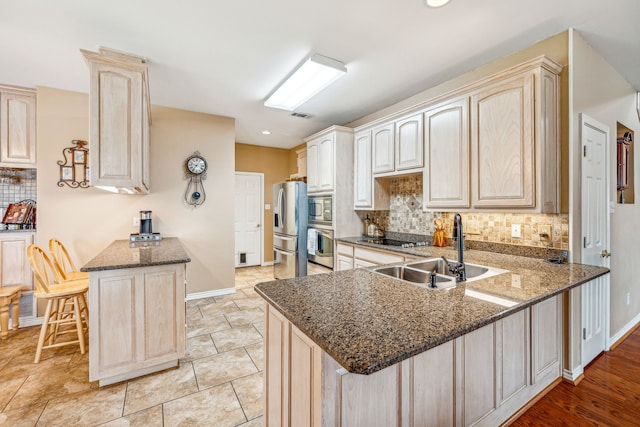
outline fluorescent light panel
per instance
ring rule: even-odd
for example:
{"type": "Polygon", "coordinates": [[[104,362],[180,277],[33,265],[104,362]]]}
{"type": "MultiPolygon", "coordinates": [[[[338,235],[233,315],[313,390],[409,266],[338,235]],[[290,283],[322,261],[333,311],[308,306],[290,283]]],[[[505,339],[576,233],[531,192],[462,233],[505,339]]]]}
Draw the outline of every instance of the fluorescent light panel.
{"type": "Polygon", "coordinates": [[[292,111],[298,106],[302,104],[333,82],[346,73],[346,69],[341,62],[317,54],[312,56],[303,63],[264,103],[265,106],[292,111]]]}

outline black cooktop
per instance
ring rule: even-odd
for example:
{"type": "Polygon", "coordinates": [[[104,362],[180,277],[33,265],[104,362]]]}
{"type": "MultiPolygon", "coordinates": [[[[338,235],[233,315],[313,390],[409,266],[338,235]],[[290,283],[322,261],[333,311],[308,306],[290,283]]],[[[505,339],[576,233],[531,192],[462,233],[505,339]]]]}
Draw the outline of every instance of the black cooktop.
{"type": "Polygon", "coordinates": [[[361,242],[372,243],[387,246],[406,247],[425,246],[428,244],[425,242],[410,242],[392,239],[382,238],[367,238],[361,240],[361,242]]]}

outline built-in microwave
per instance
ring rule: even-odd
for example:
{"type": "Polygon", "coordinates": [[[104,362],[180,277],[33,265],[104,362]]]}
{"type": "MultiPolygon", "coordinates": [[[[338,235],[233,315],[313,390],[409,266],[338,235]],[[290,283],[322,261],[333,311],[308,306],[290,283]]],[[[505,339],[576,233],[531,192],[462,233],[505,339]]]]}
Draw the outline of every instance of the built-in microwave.
{"type": "Polygon", "coordinates": [[[331,225],[332,221],[332,195],[326,195],[324,196],[309,196],[308,201],[309,208],[308,209],[308,219],[310,223],[318,223],[327,225],[331,225]]]}

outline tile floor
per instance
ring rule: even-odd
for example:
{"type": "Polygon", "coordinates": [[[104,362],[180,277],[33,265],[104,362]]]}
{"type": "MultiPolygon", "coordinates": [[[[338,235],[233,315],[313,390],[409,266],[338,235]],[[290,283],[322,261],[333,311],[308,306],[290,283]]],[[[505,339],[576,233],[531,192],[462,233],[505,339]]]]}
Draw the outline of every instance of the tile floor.
{"type": "MultiPolygon", "coordinates": [[[[272,279],[272,267],[249,267],[236,270],[236,293],[232,295],[189,301],[187,305],[187,352],[177,368],[100,388],[96,382],[88,382],[88,354],[82,355],[74,345],[56,350],[45,350],[40,364],[33,363],[39,327],[24,328],[10,335],[8,340],[0,341],[0,425],[15,426],[238,426],[248,427],[262,426],[263,398],[263,302],[253,289],[253,284],[272,279]]],[[[309,275],[328,271],[310,264],[309,275]]]]}

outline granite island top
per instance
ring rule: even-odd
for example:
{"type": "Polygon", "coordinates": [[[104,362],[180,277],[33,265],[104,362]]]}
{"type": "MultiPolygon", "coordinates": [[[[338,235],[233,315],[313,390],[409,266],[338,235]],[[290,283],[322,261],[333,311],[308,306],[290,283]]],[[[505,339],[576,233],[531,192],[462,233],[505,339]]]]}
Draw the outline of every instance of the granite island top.
{"type": "Polygon", "coordinates": [[[191,261],[189,256],[181,244],[178,238],[172,237],[168,237],[156,242],[150,242],[132,243],[128,240],[116,240],[81,268],[81,271],[87,272],[105,270],[110,270],[153,266],[171,264],[186,263],[191,261]]]}
{"type": "MultiPolygon", "coordinates": [[[[609,272],[607,268],[578,264],[555,264],[539,259],[493,253],[469,249],[465,253],[465,262],[506,269],[507,273],[458,285],[448,290],[430,290],[363,269],[350,270],[260,283],[254,288],[263,298],[316,343],[348,371],[360,374],[370,374],[458,337],[609,272]],[[477,297],[496,297],[516,303],[509,308],[477,297]]],[[[448,248],[420,247],[403,249],[397,247],[392,250],[417,257],[426,258],[445,256],[456,261],[458,252],[448,248]]],[[[392,248],[373,244],[367,246],[388,250],[392,248]]]]}

